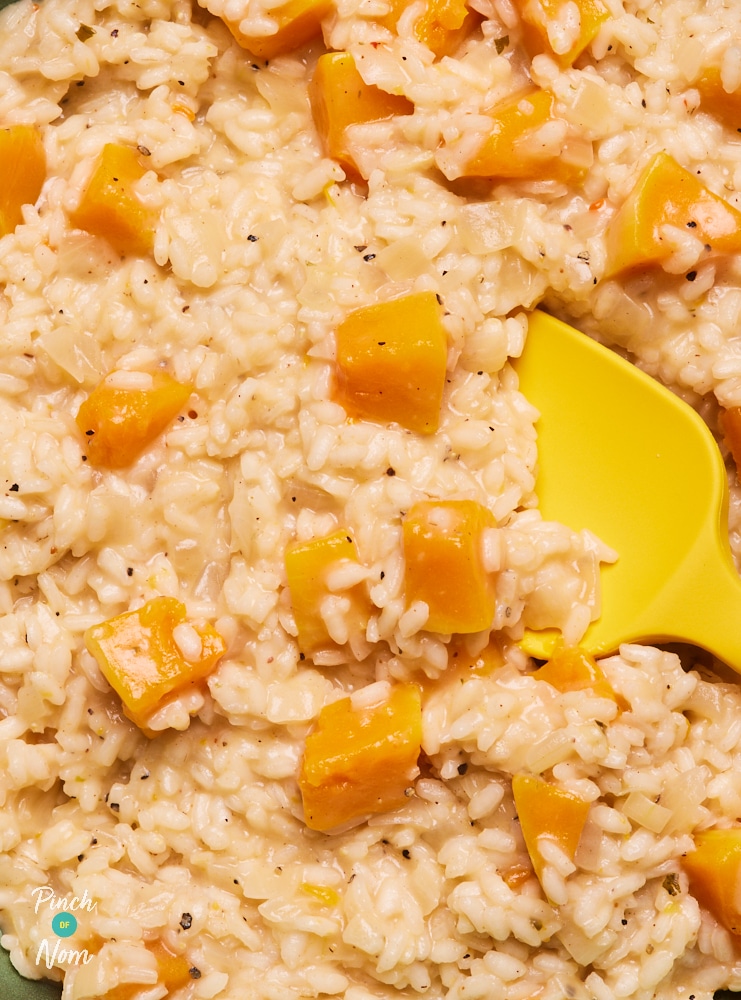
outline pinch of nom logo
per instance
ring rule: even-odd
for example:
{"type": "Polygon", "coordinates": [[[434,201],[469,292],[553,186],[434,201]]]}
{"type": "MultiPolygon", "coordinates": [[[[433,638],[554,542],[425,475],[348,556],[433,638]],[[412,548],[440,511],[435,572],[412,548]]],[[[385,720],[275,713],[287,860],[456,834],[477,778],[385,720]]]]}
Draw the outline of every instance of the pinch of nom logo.
{"type": "Polygon", "coordinates": [[[36,955],[36,966],[41,965],[42,960],[50,971],[55,965],[66,964],[88,964],[93,958],[86,949],[77,950],[63,947],[64,939],[71,938],[79,927],[75,912],[83,911],[93,913],[98,904],[88,896],[87,889],[83,890],[82,896],[58,897],[50,886],[41,886],[33,889],[31,895],[35,897],[34,913],[38,914],[43,906],[55,913],[50,924],[56,938],[51,948],[46,938],[42,939],[36,955]]]}

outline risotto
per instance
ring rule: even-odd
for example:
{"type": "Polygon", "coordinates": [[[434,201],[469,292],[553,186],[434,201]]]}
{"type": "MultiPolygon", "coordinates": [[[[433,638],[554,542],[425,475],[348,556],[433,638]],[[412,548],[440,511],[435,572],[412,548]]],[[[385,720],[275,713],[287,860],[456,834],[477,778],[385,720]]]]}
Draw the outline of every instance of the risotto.
{"type": "Polygon", "coordinates": [[[578,642],[600,611],[599,565],[619,557],[594,536],[541,518],[536,494],[537,410],[520,394],[514,367],[538,304],[620,351],[698,407],[729,459],[731,548],[741,557],[741,499],[731,454],[741,403],[741,5],[730,0],[257,0],[19,0],[0,13],[0,940],[22,977],[60,981],[64,1000],[242,1000],[445,998],[452,1000],[709,1000],[717,989],[741,989],[741,691],[699,652],[628,645],[596,664],[578,642]],[[545,666],[526,655],[525,629],[558,628],[565,644],[545,666]]]}

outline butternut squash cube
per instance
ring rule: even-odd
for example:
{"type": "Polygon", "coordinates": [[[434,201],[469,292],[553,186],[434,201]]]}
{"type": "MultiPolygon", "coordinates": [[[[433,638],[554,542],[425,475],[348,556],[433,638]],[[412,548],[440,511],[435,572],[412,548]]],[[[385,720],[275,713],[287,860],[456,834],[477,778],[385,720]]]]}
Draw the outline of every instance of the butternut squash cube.
{"type": "MultiPolygon", "coordinates": [[[[469,10],[465,0],[427,0],[424,11],[414,24],[414,34],[417,39],[428,47],[438,58],[451,54],[475,28],[481,22],[481,16],[476,12],[469,10]]],[[[391,0],[389,13],[378,19],[379,23],[394,33],[399,19],[410,4],[411,0],[391,0]]]]}
{"type": "Polygon", "coordinates": [[[161,433],[178,414],[190,397],[192,390],[191,386],[179,383],[163,372],[157,372],[152,377],[151,389],[120,388],[109,382],[110,375],[98,385],[81,405],[75,421],[86,438],[86,450],[89,461],[96,466],[111,468],[123,468],[131,464],[161,433]]]}
{"type": "Polygon", "coordinates": [[[728,931],[737,936],[741,935],[741,827],[703,831],[695,835],[695,850],[684,856],[682,863],[689,878],[690,890],[702,906],[709,910],[728,931]]]}
{"type": "MultiPolygon", "coordinates": [[[[298,636],[299,647],[304,654],[310,655],[318,651],[335,645],[320,612],[322,601],[331,594],[328,585],[328,574],[344,561],[358,564],[357,552],[354,540],[347,530],[341,529],[325,537],[294,543],[287,547],[285,557],[287,579],[298,636]]],[[[342,591],[341,595],[351,603],[344,619],[350,632],[364,632],[369,615],[368,603],[360,584],[342,591]]]]}
{"type": "Polygon", "coordinates": [[[311,829],[324,832],[363,816],[390,811],[401,807],[406,802],[406,791],[419,773],[417,765],[422,738],[421,701],[419,689],[413,683],[394,686],[387,701],[377,706],[354,709],[350,698],[342,699],[322,708],[315,730],[307,737],[299,778],[306,824],[311,829]]]}
{"type": "Polygon", "coordinates": [[[185,605],[172,597],[158,597],[149,601],[139,609],[121,614],[88,629],[85,634],[86,647],[95,658],[103,674],[121,699],[125,715],[143,729],[149,715],[158,708],[166,697],[174,692],[180,692],[204,679],[211,673],[226,649],[224,640],[210,624],[187,620],[185,605]],[[200,652],[193,659],[186,659],[174,636],[174,629],[181,624],[189,625],[200,640],[200,652]]]}
{"type": "Polygon", "coordinates": [[[438,429],[447,362],[447,334],[442,323],[440,307],[433,292],[421,292],[362,308],[349,314],[336,331],[335,396],[350,415],[384,423],[395,422],[410,430],[425,434],[434,433],[438,429]]]}
{"type": "Polygon", "coordinates": [[[97,159],[92,175],[75,210],[70,213],[70,221],[73,226],[106,239],[121,256],[141,256],[151,253],[154,240],[155,218],[135,194],[134,185],[148,172],[134,148],[108,142],[103,148],[97,159]]]}
{"type": "Polygon", "coordinates": [[[574,858],[589,811],[589,803],[568,792],[533,775],[520,774],[513,776],[512,785],[514,801],[526,847],[536,874],[542,886],[542,876],[546,864],[539,845],[542,838],[547,838],[555,843],[572,862],[574,858]]]}
{"type": "Polygon", "coordinates": [[[728,254],[741,252],[741,212],[710,190],[693,174],[682,167],[667,152],[660,152],[653,157],[638,179],[633,189],[609,225],[607,233],[607,261],[606,276],[613,276],[631,269],[659,265],[673,253],[673,245],[662,232],[662,227],[670,225],[690,233],[704,244],[708,255],[728,254]]]}
{"type": "MultiPolygon", "coordinates": [[[[190,972],[191,964],[185,956],[172,954],[159,939],[146,945],[148,951],[154,954],[157,962],[158,978],[158,984],[166,987],[169,995],[176,990],[180,989],[193,981],[190,972]]],[[[142,984],[124,983],[117,986],[105,993],[100,1000],[133,1000],[143,989],[142,984]]]]}
{"type": "Polygon", "coordinates": [[[15,125],[0,130],[0,176],[2,180],[0,187],[0,237],[13,232],[22,221],[22,205],[36,203],[46,177],[46,158],[42,139],[38,128],[30,125],[15,125]]]}
{"type": "Polygon", "coordinates": [[[403,522],[403,540],[405,564],[405,597],[407,605],[423,600],[429,607],[429,615],[425,628],[430,631],[442,633],[475,633],[491,627],[495,610],[495,595],[493,579],[486,571],[483,559],[482,531],[496,524],[493,515],[486,507],[472,500],[443,500],[439,501],[422,501],[413,505],[403,522]]]}
{"type": "Polygon", "coordinates": [[[700,109],[712,115],[720,121],[723,125],[736,131],[741,128],[741,90],[730,92],[726,91],[723,85],[719,67],[708,67],[694,84],[700,95],[700,109]]]}
{"type": "Polygon", "coordinates": [[[530,89],[516,94],[495,106],[488,113],[492,121],[491,130],[477,151],[460,169],[459,176],[521,180],[550,179],[572,184],[581,179],[592,161],[592,146],[587,140],[569,139],[555,155],[549,146],[543,146],[538,137],[538,131],[548,124],[559,120],[554,109],[555,101],[551,92],[540,89],[530,89]]]}
{"type": "Polygon", "coordinates": [[[599,0],[514,0],[523,22],[523,43],[531,56],[545,52],[553,55],[562,68],[570,67],[578,57],[591,43],[610,15],[606,6],[599,0]],[[572,16],[575,10],[579,17],[572,16]]]}
{"type": "Polygon", "coordinates": [[[617,703],[618,697],[592,655],[583,649],[562,647],[553,654],[547,663],[540,667],[534,675],[537,679],[548,683],[562,693],[587,690],[592,692],[595,696],[609,699],[617,703]]]}
{"type": "Polygon", "coordinates": [[[357,69],[352,56],[346,52],[331,52],[320,56],[309,89],[312,116],[326,155],[338,162],[350,177],[360,177],[348,140],[348,129],[354,125],[390,119],[395,116],[413,114],[414,107],[405,97],[387,93],[376,86],[365,83],[357,69]]]}
{"type": "Polygon", "coordinates": [[[332,0],[288,0],[288,2],[271,10],[269,15],[276,23],[276,31],[269,35],[250,35],[241,33],[238,22],[225,20],[226,25],[239,45],[260,59],[269,60],[281,55],[295,51],[312,40],[321,36],[321,21],[334,10],[332,0]]]}

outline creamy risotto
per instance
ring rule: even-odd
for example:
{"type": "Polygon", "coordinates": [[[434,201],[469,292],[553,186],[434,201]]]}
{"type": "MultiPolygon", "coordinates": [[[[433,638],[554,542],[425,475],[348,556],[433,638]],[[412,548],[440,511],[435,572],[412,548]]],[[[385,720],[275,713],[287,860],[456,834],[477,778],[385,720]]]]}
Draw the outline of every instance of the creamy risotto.
{"type": "MultiPolygon", "coordinates": [[[[537,508],[537,411],[520,393],[511,360],[523,351],[529,311],[540,304],[629,356],[700,409],[726,452],[741,411],[741,6],[733,0],[297,0],[207,0],[20,0],[0,14],[0,921],[2,944],[23,977],[62,981],[64,1000],[291,1000],[302,997],[542,1000],[709,1000],[717,989],[741,989],[739,877],[741,869],[741,691],[707,670],[707,657],[632,645],[596,664],[577,644],[600,610],[599,565],[616,557],[596,536],[543,520],[537,508]],[[559,628],[565,645],[545,666],[525,654],[525,629],[559,628]]],[[[739,492],[730,454],[732,548],[741,555],[739,492]]]]}

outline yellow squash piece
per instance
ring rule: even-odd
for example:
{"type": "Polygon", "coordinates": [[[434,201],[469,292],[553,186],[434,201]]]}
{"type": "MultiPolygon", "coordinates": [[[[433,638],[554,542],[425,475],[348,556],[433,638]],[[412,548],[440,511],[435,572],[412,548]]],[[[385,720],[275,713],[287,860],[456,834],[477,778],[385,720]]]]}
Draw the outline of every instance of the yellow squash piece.
{"type": "Polygon", "coordinates": [[[136,195],[134,186],[148,171],[134,148],[109,142],[103,148],[97,160],[91,177],[76,209],[69,214],[72,226],[106,239],[121,256],[141,256],[151,253],[154,240],[155,218],[136,195]]]}
{"type": "MultiPolygon", "coordinates": [[[[358,563],[356,546],[348,530],[341,529],[325,537],[294,543],[287,547],[285,556],[286,574],[298,636],[299,647],[304,654],[310,655],[321,649],[335,645],[320,613],[322,600],[331,594],[327,584],[328,574],[343,561],[358,563]]],[[[349,610],[343,617],[350,631],[364,633],[369,614],[368,603],[361,586],[357,585],[341,592],[340,596],[350,601],[349,610]]]]}
{"type": "MultiPolygon", "coordinates": [[[[481,21],[481,15],[469,9],[465,0],[428,0],[423,11],[414,24],[414,36],[429,48],[438,58],[452,53],[481,21]]],[[[411,0],[391,0],[389,13],[378,19],[378,23],[394,33],[399,19],[410,4],[411,0]]]]}
{"type": "Polygon", "coordinates": [[[0,237],[13,232],[22,221],[22,205],[35,204],[41,191],[46,175],[46,158],[42,139],[38,128],[28,125],[16,125],[0,130],[0,237]]]}
{"type": "Polygon", "coordinates": [[[608,9],[600,0],[514,0],[514,5],[519,12],[523,22],[523,43],[531,56],[544,52],[552,54],[563,69],[569,67],[593,41],[602,26],[610,16],[608,9]]]}
{"type": "Polygon", "coordinates": [[[726,91],[722,83],[721,73],[719,67],[708,67],[693,85],[700,93],[700,110],[711,114],[727,127],[737,131],[741,129],[741,89],[731,92],[726,91]]]}
{"type": "Polygon", "coordinates": [[[722,925],[734,935],[741,935],[741,827],[726,829],[710,830],[695,834],[695,849],[684,857],[682,863],[689,878],[690,890],[700,903],[709,910],[722,925]]]}
{"type": "Polygon", "coordinates": [[[668,225],[690,233],[704,244],[706,255],[741,253],[741,212],[706,187],[697,176],[682,167],[665,151],[654,156],[640,176],[633,189],[609,225],[607,235],[607,261],[606,276],[612,276],[634,268],[659,265],[674,253],[674,246],[661,230],[668,225]]]}
{"type": "Polygon", "coordinates": [[[545,862],[539,845],[541,838],[547,838],[554,842],[570,860],[574,859],[590,807],[589,803],[568,792],[533,775],[519,774],[512,778],[512,787],[515,806],[525,842],[534,870],[541,884],[545,862]]]}
{"type": "Polygon", "coordinates": [[[96,659],[103,674],[121,699],[125,714],[138,726],[145,729],[147,717],[159,707],[167,696],[196,684],[209,675],[226,649],[224,640],[210,624],[197,621],[188,621],[185,606],[172,597],[156,597],[137,610],[124,613],[92,627],[85,632],[85,642],[88,650],[96,659]],[[200,654],[193,660],[186,659],[173,636],[173,630],[180,624],[189,624],[201,640],[200,654]]]}
{"type": "Polygon", "coordinates": [[[131,464],[149,444],[153,442],[177,415],[187,402],[192,392],[191,386],[179,383],[162,371],[152,375],[152,387],[147,389],[120,388],[110,385],[105,378],[81,405],[75,421],[86,438],[86,454],[92,465],[109,468],[123,468],[131,464]]]}
{"type": "Polygon", "coordinates": [[[349,314],[336,331],[336,398],[350,414],[383,423],[396,422],[410,430],[425,434],[432,434],[438,429],[447,362],[447,335],[442,322],[440,306],[433,292],[421,292],[362,308],[349,314]]]}
{"type": "Polygon", "coordinates": [[[570,139],[570,145],[562,147],[557,155],[542,147],[538,140],[538,130],[559,119],[554,108],[555,100],[551,92],[540,89],[527,89],[494,106],[488,113],[492,121],[491,131],[478,150],[462,168],[459,176],[522,180],[551,179],[573,184],[582,178],[591,161],[591,144],[585,140],[570,139]]]}
{"type": "Polygon", "coordinates": [[[360,177],[348,140],[347,130],[354,125],[390,119],[395,116],[413,114],[414,107],[405,97],[387,93],[376,86],[365,83],[357,69],[352,56],[346,52],[331,52],[320,56],[309,89],[312,116],[326,155],[338,162],[350,177],[360,177]]]}
{"type": "Polygon", "coordinates": [[[536,679],[547,682],[562,693],[577,691],[590,691],[596,696],[619,702],[618,697],[592,655],[582,649],[562,647],[555,652],[548,661],[534,675],[536,679]]]}
{"type": "Polygon", "coordinates": [[[363,816],[397,809],[405,803],[407,790],[417,776],[422,734],[420,691],[414,683],[394,686],[388,701],[374,707],[354,709],[350,698],[340,699],[321,710],[315,730],[308,736],[299,776],[306,825],[313,830],[326,831],[363,816]]]}
{"type": "Polygon", "coordinates": [[[288,0],[288,2],[271,10],[268,15],[276,22],[276,31],[269,35],[250,35],[242,33],[237,22],[225,20],[227,26],[239,45],[260,59],[270,60],[280,55],[295,51],[307,43],[321,36],[321,21],[333,11],[333,0],[288,0]]]}
{"type": "Polygon", "coordinates": [[[495,519],[489,509],[472,500],[420,501],[410,509],[403,522],[403,539],[405,566],[405,597],[407,606],[416,601],[423,601],[429,606],[429,617],[424,627],[429,631],[444,633],[475,633],[491,627],[495,610],[495,595],[493,579],[486,571],[483,560],[482,531],[495,525],[495,519]]]}

